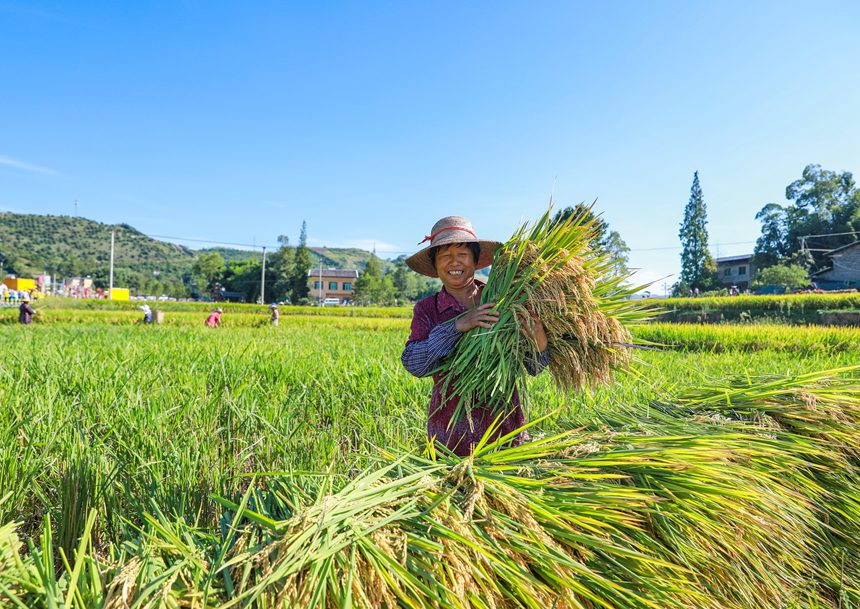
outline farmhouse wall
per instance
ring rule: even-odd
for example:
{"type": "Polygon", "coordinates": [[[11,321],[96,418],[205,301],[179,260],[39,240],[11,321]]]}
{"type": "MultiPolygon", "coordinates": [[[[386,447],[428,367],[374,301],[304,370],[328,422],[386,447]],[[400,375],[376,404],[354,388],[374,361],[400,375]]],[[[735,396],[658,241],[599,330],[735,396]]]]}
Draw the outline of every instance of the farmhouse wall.
{"type": "Polygon", "coordinates": [[[755,268],[752,262],[752,256],[748,257],[738,257],[726,259],[717,259],[718,276],[721,282],[724,286],[728,286],[735,285],[742,289],[747,288],[755,273],[755,268]]]}
{"type": "Polygon", "coordinates": [[[854,247],[843,252],[831,255],[832,269],[817,276],[822,279],[831,281],[856,282],[860,281],[860,247],[854,247]]]}
{"type": "Polygon", "coordinates": [[[355,283],[358,276],[358,271],[354,270],[330,269],[324,269],[321,271],[314,269],[310,269],[308,276],[308,284],[310,291],[309,298],[316,299],[336,298],[341,301],[354,299],[354,295],[355,283]],[[320,288],[320,273],[322,278],[322,285],[320,288]]]}

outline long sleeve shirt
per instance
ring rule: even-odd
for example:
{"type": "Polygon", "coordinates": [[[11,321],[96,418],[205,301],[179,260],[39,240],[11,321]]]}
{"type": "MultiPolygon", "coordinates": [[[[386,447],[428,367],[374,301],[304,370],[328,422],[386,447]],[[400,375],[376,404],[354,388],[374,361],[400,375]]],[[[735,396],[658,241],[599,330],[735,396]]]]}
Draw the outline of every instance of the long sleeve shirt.
{"type": "Polygon", "coordinates": [[[25,302],[20,305],[19,310],[19,322],[22,324],[28,325],[32,323],[32,319],[35,311],[29,304],[25,302]]]}
{"type": "MultiPolygon", "coordinates": [[[[410,336],[401,357],[404,368],[416,377],[429,376],[439,365],[442,359],[453,351],[463,334],[456,328],[454,318],[466,310],[444,288],[439,292],[416,303],[414,310],[410,336]]],[[[472,426],[465,420],[449,425],[461,398],[456,395],[443,396],[444,376],[435,372],[428,417],[428,437],[434,438],[456,454],[463,456],[470,454],[473,445],[481,439],[499,413],[486,405],[471,410],[472,426]]],[[[508,406],[508,415],[502,422],[494,437],[505,435],[522,426],[525,421],[517,392],[508,406]]],[[[538,374],[549,363],[550,355],[548,349],[523,363],[530,375],[538,374]]],[[[524,432],[515,441],[515,445],[529,438],[524,432]]]]}

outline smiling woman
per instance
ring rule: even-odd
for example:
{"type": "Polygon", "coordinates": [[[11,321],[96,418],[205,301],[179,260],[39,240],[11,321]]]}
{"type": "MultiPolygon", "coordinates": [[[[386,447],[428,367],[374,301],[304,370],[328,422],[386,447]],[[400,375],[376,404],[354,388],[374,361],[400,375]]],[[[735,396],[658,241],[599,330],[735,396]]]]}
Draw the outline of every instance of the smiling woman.
{"type": "MultiPolygon", "coordinates": [[[[444,376],[436,370],[444,358],[452,352],[463,335],[476,328],[488,328],[499,319],[494,310],[494,302],[479,305],[483,283],[474,279],[475,270],[490,266],[498,242],[478,239],[471,223],[465,217],[449,216],[438,221],[422,243],[430,241],[430,245],[407,259],[406,263],[416,272],[441,279],[443,287],[439,292],[418,302],[414,309],[410,336],[401,357],[405,369],[418,378],[433,374],[434,383],[428,415],[428,437],[458,455],[466,457],[494,422],[496,405],[486,404],[471,410],[471,420],[451,421],[460,401],[460,396],[443,394],[446,385],[444,376]]],[[[546,335],[540,320],[534,319],[530,325],[539,353],[525,364],[530,373],[537,374],[550,362],[546,335]]],[[[494,436],[508,435],[525,423],[518,395],[514,393],[512,402],[504,410],[509,413],[501,423],[494,436]]],[[[515,445],[529,438],[524,432],[514,441],[515,445]]]]}

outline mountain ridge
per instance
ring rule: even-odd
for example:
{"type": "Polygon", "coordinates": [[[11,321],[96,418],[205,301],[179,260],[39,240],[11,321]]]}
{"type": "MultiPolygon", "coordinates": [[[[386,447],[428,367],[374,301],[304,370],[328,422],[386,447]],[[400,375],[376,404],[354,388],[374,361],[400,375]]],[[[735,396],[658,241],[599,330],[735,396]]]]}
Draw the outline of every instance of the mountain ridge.
{"type": "MultiPolygon", "coordinates": [[[[126,223],[108,224],[76,216],[25,214],[0,211],[0,271],[21,276],[35,276],[46,272],[54,277],[92,276],[97,285],[106,284],[109,272],[111,231],[115,231],[114,264],[114,284],[146,291],[182,292],[181,286],[188,283],[194,261],[203,253],[218,252],[227,263],[261,260],[261,252],[227,247],[211,247],[198,249],[150,237],[126,223]]],[[[319,266],[321,259],[325,268],[356,268],[363,271],[372,254],[357,248],[331,248],[309,247],[313,267],[319,266]]],[[[383,271],[392,265],[389,261],[381,260],[383,271]]]]}

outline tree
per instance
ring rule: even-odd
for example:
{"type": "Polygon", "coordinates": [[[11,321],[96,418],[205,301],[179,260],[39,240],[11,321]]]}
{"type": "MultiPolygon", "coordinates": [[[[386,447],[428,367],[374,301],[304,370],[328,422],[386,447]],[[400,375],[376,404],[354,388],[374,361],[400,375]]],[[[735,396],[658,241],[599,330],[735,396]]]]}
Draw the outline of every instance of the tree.
{"type": "Polygon", "coordinates": [[[592,206],[588,206],[583,203],[579,203],[574,207],[567,207],[557,212],[553,218],[553,224],[557,224],[566,220],[571,217],[575,217],[576,221],[589,222],[593,224],[595,235],[594,244],[601,250],[608,253],[615,262],[614,268],[617,273],[625,275],[629,272],[627,265],[629,260],[629,248],[618,232],[610,229],[608,223],[601,217],[593,213],[592,206]]]}
{"type": "Polygon", "coordinates": [[[292,303],[297,304],[303,301],[307,300],[309,292],[308,281],[308,273],[311,267],[311,261],[310,252],[307,246],[307,239],[306,222],[303,220],[298,247],[296,250],[293,262],[290,285],[290,299],[292,303]]]}
{"type": "Polygon", "coordinates": [[[211,291],[215,283],[219,281],[224,271],[224,262],[220,253],[215,252],[201,254],[195,261],[192,267],[192,273],[197,281],[199,287],[207,291],[211,291]]]}
{"type": "Polygon", "coordinates": [[[785,211],[779,204],[771,203],[766,205],[756,214],[755,219],[762,223],[762,232],[756,242],[754,253],[754,262],[757,268],[761,269],[778,263],[788,252],[787,235],[785,221],[785,211]]]}
{"type": "MultiPolygon", "coordinates": [[[[382,283],[382,276],[381,265],[376,255],[374,250],[367,262],[364,271],[360,274],[355,283],[354,294],[355,303],[362,305],[367,305],[372,303],[381,304],[380,297],[384,291],[382,283]]],[[[394,286],[390,279],[392,291],[394,286]]]]}
{"type": "Polygon", "coordinates": [[[703,291],[712,287],[716,270],[716,265],[708,250],[707,211],[699,181],[697,170],[692,183],[690,198],[685,208],[684,217],[679,234],[682,246],[680,283],[684,284],[691,289],[698,289],[703,291]]]}
{"type": "Polygon", "coordinates": [[[274,282],[272,288],[275,300],[288,300],[292,302],[291,286],[295,253],[294,249],[289,245],[289,237],[285,235],[280,235],[278,239],[280,247],[272,256],[269,266],[274,277],[274,282]]]}
{"type": "Polygon", "coordinates": [[[860,228],[860,193],[850,172],[838,172],[823,170],[818,164],[805,166],[801,178],[789,184],[786,190],[786,197],[791,203],[784,206],[771,203],[764,206],[756,216],[762,223],[762,234],[756,244],[757,266],[761,267],[782,263],[808,245],[814,268],[824,268],[829,262],[825,252],[857,239],[860,228]]]}
{"type": "Polygon", "coordinates": [[[255,302],[259,299],[261,285],[260,280],[262,265],[261,261],[250,259],[238,261],[232,261],[227,264],[222,276],[220,283],[226,291],[243,293],[246,302],[255,302]]]}
{"type": "Polygon", "coordinates": [[[753,287],[768,286],[780,286],[792,290],[800,289],[809,286],[809,282],[807,270],[801,266],[796,264],[777,264],[756,272],[756,278],[753,283],[753,287]]]}
{"type": "Polygon", "coordinates": [[[377,284],[377,288],[374,294],[374,301],[379,304],[384,304],[386,305],[393,304],[396,297],[397,292],[390,273],[381,277],[377,284]]]}

